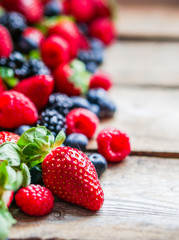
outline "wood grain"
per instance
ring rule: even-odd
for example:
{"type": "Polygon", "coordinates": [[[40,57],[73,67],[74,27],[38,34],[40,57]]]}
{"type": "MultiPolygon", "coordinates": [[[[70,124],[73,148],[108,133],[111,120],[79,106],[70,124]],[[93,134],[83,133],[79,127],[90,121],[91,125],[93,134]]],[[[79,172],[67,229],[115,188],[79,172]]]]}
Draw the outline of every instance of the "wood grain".
{"type": "MultiPolygon", "coordinates": [[[[98,132],[103,128],[108,126],[117,127],[122,130],[128,133],[131,139],[132,150],[141,152],[139,151],[175,152],[179,152],[179,111],[177,110],[179,106],[179,89],[167,89],[149,88],[121,87],[116,87],[109,93],[114,102],[116,103],[118,110],[114,118],[102,121],[99,127],[98,132]]],[[[96,149],[96,141],[94,140],[89,143],[89,149],[96,149]]]]}
{"type": "Polygon", "coordinates": [[[110,74],[113,80],[116,85],[125,86],[141,86],[172,87],[179,87],[179,69],[178,65],[179,61],[179,43],[170,43],[148,42],[121,42],[119,41],[107,49],[106,56],[104,64],[101,68],[110,74]]]}
{"type": "Polygon", "coordinates": [[[178,4],[171,4],[172,2],[170,4],[154,3],[148,1],[148,4],[143,4],[146,2],[142,2],[136,3],[131,2],[128,4],[119,1],[119,8],[116,21],[117,30],[119,36],[123,37],[134,38],[138,37],[147,38],[154,38],[175,39],[179,39],[179,30],[178,26],[179,20],[179,1],[178,4]]]}
{"type": "Polygon", "coordinates": [[[60,201],[56,201],[53,212],[49,216],[38,218],[32,218],[23,214],[20,210],[14,209],[10,209],[18,222],[12,229],[10,236],[11,239],[25,239],[29,238],[38,239],[91,239],[131,239],[146,240],[153,239],[157,240],[170,239],[174,240],[178,239],[179,233],[179,167],[178,160],[170,159],[160,159],[141,157],[128,157],[123,163],[119,164],[110,165],[108,169],[104,174],[101,180],[105,195],[105,201],[102,209],[98,212],[94,213],[81,208],[60,201]]]}

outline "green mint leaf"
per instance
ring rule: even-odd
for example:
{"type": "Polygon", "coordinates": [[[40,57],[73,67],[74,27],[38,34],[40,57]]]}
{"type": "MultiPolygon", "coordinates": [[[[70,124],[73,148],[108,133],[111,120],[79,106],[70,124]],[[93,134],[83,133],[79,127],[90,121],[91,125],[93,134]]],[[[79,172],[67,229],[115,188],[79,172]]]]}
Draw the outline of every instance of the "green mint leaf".
{"type": "Polygon", "coordinates": [[[6,160],[8,161],[8,165],[11,166],[19,166],[22,158],[22,154],[21,150],[16,143],[10,142],[6,142],[0,145],[0,159],[2,160],[6,160]]]}
{"type": "Polygon", "coordinates": [[[65,140],[66,139],[66,135],[65,135],[64,131],[60,131],[56,137],[55,142],[53,147],[57,147],[61,145],[65,140]]]}
{"type": "Polygon", "coordinates": [[[31,181],[31,177],[29,169],[25,163],[22,163],[20,167],[22,172],[23,178],[22,186],[25,187],[29,185],[31,181]]]}
{"type": "Polygon", "coordinates": [[[3,201],[0,200],[0,224],[1,222],[0,227],[0,239],[3,240],[7,239],[9,234],[9,231],[12,226],[12,225],[16,223],[15,219],[13,219],[13,218],[9,211],[8,210],[8,209],[3,202],[3,201]]]}

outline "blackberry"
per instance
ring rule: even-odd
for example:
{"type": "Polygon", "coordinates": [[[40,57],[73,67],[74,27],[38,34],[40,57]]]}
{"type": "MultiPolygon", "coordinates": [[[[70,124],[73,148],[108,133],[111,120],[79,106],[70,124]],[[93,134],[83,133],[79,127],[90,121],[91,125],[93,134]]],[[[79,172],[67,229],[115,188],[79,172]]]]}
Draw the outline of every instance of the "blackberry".
{"type": "Polygon", "coordinates": [[[38,125],[44,126],[51,131],[54,136],[56,136],[62,129],[65,133],[66,129],[66,120],[64,116],[59,113],[56,110],[52,109],[48,109],[48,108],[42,112],[40,117],[37,122],[38,125]]]}
{"type": "Polygon", "coordinates": [[[19,52],[15,51],[14,52],[10,54],[9,58],[1,58],[0,61],[0,66],[8,67],[13,69],[14,71],[17,68],[21,68],[24,63],[25,63],[25,59],[23,55],[19,52]]]}
{"type": "Polygon", "coordinates": [[[15,71],[15,75],[20,79],[22,79],[30,77],[36,75],[50,75],[50,71],[47,67],[42,61],[35,59],[30,59],[30,60],[24,63],[20,69],[16,69],[15,71]]]}
{"type": "Polygon", "coordinates": [[[8,28],[14,41],[17,41],[23,31],[27,26],[25,17],[21,14],[16,12],[8,12],[10,13],[6,13],[1,16],[0,17],[0,24],[1,24],[8,28]]]}
{"type": "Polygon", "coordinates": [[[65,94],[56,93],[52,93],[54,94],[51,94],[49,98],[49,102],[48,107],[52,109],[54,109],[64,116],[65,116],[71,111],[73,107],[73,103],[72,99],[65,94]]]}

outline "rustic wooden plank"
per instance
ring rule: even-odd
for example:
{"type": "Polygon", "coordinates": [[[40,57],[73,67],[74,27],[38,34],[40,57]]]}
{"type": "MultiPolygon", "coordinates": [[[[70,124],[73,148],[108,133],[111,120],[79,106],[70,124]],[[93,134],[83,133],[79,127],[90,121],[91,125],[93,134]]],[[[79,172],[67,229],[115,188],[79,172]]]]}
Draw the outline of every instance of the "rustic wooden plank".
{"type": "Polygon", "coordinates": [[[105,195],[105,201],[102,209],[98,212],[94,213],[67,203],[56,201],[54,210],[51,214],[45,217],[38,218],[34,218],[24,215],[19,209],[12,209],[13,214],[17,218],[18,222],[12,229],[10,236],[13,239],[24,239],[28,238],[43,239],[91,239],[115,239],[123,239],[127,240],[131,239],[146,240],[153,239],[157,240],[170,239],[174,240],[178,239],[179,233],[179,167],[178,160],[170,159],[160,159],[141,157],[128,157],[123,163],[111,165],[104,174],[101,180],[105,195]]]}
{"type": "Polygon", "coordinates": [[[170,43],[148,42],[125,42],[121,41],[123,42],[118,42],[107,49],[104,65],[101,67],[111,75],[116,85],[120,85],[150,86],[179,87],[179,69],[178,65],[179,61],[179,43],[170,43]]]}
{"type": "Polygon", "coordinates": [[[179,4],[173,4],[151,3],[149,0],[147,4],[143,4],[145,2],[133,3],[128,4],[119,1],[119,9],[117,17],[116,22],[117,29],[119,36],[133,38],[138,37],[149,38],[147,37],[154,38],[165,38],[169,39],[170,38],[175,39],[173,38],[179,39],[179,30],[178,26],[179,20],[179,4]]]}
{"type": "MultiPolygon", "coordinates": [[[[132,149],[135,151],[144,151],[173,152],[179,152],[179,113],[178,109],[179,103],[179,89],[169,89],[147,88],[138,88],[122,87],[118,86],[113,88],[109,94],[118,107],[118,111],[113,119],[103,120],[99,127],[98,132],[103,128],[108,126],[112,126],[117,127],[122,130],[127,132],[131,139],[132,149]]],[[[92,140],[89,145],[89,149],[96,149],[96,141],[92,140]]]]}

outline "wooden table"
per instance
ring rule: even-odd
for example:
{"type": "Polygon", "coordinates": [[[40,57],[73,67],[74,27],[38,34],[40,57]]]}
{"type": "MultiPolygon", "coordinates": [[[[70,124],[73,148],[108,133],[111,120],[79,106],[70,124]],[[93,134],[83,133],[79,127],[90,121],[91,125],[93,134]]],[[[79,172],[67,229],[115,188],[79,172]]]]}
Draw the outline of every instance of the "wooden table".
{"type": "MultiPolygon", "coordinates": [[[[10,239],[90,239],[113,239],[152,240],[179,239],[179,111],[179,5],[152,4],[136,5],[121,3],[119,19],[117,23],[120,39],[107,50],[105,63],[102,67],[111,74],[116,85],[109,93],[118,106],[118,111],[114,119],[102,121],[98,131],[105,126],[115,126],[127,132],[130,136],[133,152],[125,161],[119,164],[111,164],[102,177],[101,182],[105,195],[104,205],[99,212],[94,213],[76,206],[57,200],[53,212],[47,216],[39,218],[34,218],[24,215],[19,209],[11,209],[18,222],[12,229],[10,235],[10,239]]],[[[96,151],[96,143],[94,139],[88,146],[89,151],[96,151]]]]}

